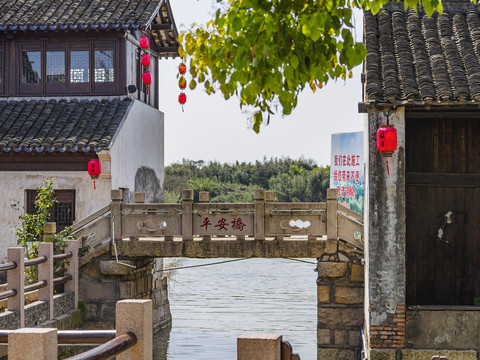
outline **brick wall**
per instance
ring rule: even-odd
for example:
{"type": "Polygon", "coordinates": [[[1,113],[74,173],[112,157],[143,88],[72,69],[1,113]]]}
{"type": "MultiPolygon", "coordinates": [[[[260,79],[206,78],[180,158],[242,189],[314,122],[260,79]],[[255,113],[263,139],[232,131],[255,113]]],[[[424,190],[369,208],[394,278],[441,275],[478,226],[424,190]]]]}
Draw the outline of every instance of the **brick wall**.
{"type": "Polygon", "coordinates": [[[394,314],[388,314],[387,319],[378,326],[370,326],[370,344],[371,348],[405,348],[406,344],[406,324],[405,305],[398,305],[394,314]]]}
{"type": "Polygon", "coordinates": [[[330,359],[341,360],[353,360],[360,359],[361,347],[361,330],[364,325],[363,305],[364,301],[364,269],[362,265],[346,262],[318,261],[317,295],[318,305],[318,327],[317,331],[318,345],[318,360],[330,359]]]}

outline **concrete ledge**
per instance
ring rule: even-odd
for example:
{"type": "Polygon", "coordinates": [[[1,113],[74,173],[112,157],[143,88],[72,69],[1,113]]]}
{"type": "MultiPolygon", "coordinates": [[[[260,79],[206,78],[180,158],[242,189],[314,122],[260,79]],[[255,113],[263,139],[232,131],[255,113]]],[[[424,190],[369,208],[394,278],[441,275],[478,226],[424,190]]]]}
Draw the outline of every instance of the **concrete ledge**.
{"type": "Polygon", "coordinates": [[[117,250],[119,256],[139,257],[182,257],[205,258],[238,258],[249,257],[272,258],[298,257],[303,258],[318,258],[325,254],[326,247],[332,240],[284,240],[280,241],[270,240],[237,240],[213,239],[210,241],[178,241],[146,240],[142,239],[134,242],[126,240],[117,241],[117,250]]]}

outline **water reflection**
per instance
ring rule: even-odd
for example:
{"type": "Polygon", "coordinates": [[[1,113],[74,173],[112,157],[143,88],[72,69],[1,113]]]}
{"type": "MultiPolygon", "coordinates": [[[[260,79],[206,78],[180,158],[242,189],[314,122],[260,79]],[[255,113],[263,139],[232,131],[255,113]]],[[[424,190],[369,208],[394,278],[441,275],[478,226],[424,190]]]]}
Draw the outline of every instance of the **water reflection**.
{"type": "MultiPolygon", "coordinates": [[[[280,334],[293,345],[294,351],[299,353],[303,360],[316,359],[316,274],[313,270],[315,265],[295,262],[285,259],[251,259],[243,261],[200,268],[178,270],[169,280],[169,297],[173,320],[171,332],[168,328],[155,334],[155,360],[236,360],[236,338],[240,335],[250,332],[275,333],[280,334]]],[[[181,266],[188,266],[215,262],[215,260],[184,259],[181,266]]],[[[313,263],[313,259],[304,259],[313,263]]]]}

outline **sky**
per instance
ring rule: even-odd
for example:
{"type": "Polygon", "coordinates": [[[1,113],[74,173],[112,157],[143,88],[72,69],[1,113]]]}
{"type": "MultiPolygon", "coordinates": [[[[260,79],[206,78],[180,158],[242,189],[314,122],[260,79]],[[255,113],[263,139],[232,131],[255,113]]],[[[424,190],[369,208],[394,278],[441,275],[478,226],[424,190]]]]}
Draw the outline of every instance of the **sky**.
{"type": "MultiPolygon", "coordinates": [[[[360,78],[361,66],[356,67],[353,72],[353,78],[346,81],[340,80],[336,82],[330,80],[328,84],[314,93],[308,88],[299,96],[298,105],[291,115],[272,117],[268,126],[262,126],[258,135],[248,126],[247,117],[240,108],[238,98],[234,97],[226,101],[220,93],[208,95],[201,84],[193,91],[187,87],[187,102],[183,108],[178,103],[179,90],[177,77],[178,65],[182,62],[178,59],[161,59],[160,64],[160,109],[165,115],[165,165],[180,162],[184,159],[211,161],[218,161],[222,163],[249,162],[272,157],[283,157],[312,159],[320,165],[330,165],[330,152],[331,134],[337,133],[363,131],[364,115],[358,113],[358,104],[362,99],[361,83],[360,78]]],[[[213,18],[212,0],[170,0],[173,14],[179,32],[188,29],[192,23],[203,25],[213,18]]],[[[361,13],[356,13],[357,40],[362,38],[361,13]]]]}

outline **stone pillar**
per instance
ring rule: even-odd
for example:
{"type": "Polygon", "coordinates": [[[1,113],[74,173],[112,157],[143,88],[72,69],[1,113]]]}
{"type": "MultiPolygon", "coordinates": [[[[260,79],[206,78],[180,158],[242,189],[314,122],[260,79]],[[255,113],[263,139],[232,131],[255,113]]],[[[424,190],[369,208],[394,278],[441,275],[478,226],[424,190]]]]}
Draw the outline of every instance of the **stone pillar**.
{"type": "Polygon", "coordinates": [[[254,192],[254,236],[255,240],[264,240],[265,238],[265,189],[255,189],[254,192]]]}
{"type": "Polygon", "coordinates": [[[79,293],[78,289],[79,277],[78,258],[79,240],[67,240],[65,250],[66,253],[71,252],[72,256],[69,260],[66,266],[67,273],[72,276],[72,280],[68,281],[65,285],[65,291],[74,292],[74,302],[75,310],[78,306],[79,293]]]}
{"type": "Polygon", "coordinates": [[[119,360],[151,360],[153,356],[153,332],[152,309],[152,300],[124,300],[118,302],[116,306],[116,334],[119,336],[128,332],[133,332],[137,338],[137,344],[116,357],[119,360]]]}
{"type": "Polygon", "coordinates": [[[364,270],[362,265],[346,262],[318,261],[317,295],[318,305],[318,328],[317,332],[318,344],[318,359],[353,360],[359,360],[361,351],[361,330],[364,324],[363,308],[364,296],[364,270]]]}
{"type": "Polygon", "coordinates": [[[49,319],[53,319],[54,315],[53,292],[54,292],[53,277],[54,276],[53,271],[54,264],[53,255],[53,243],[40,243],[38,247],[38,257],[46,256],[48,260],[44,263],[38,265],[38,277],[39,281],[44,280],[48,281],[46,286],[38,290],[38,301],[48,301],[49,305],[49,319]]]}
{"type": "Polygon", "coordinates": [[[7,262],[16,262],[17,268],[7,271],[8,290],[16,290],[16,295],[7,299],[7,307],[9,311],[17,311],[19,315],[19,328],[24,327],[25,322],[24,319],[24,286],[25,282],[24,269],[24,259],[25,249],[22,247],[13,247],[7,249],[7,262]]]}
{"type": "MultiPolygon", "coordinates": [[[[210,199],[209,192],[205,191],[201,191],[200,193],[199,191],[199,203],[209,203],[210,201],[210,199]]],[[[210,241],[211,239],[211,235],[203,235],[202,240],[205,241],[210,241]]]]}
{"type": "Polygon", "coordinates": [[[183,189],[182,192],[182,235],[183,241],[189,241],[193,240],[193,205],[194,195],[193,190],[189,189],[183,189]]]}
{"type": "Polygon", "coordinates": [[[57,360],[57,329],[51,328],[23,328],[11,332],[8,336],[8,359],[11,360],[39,359],[44,360],[57,360]]]}
{"type": "Polygon", "coordinates": [[[112,226],[112,230],[114,241],[121,240],[122,225],[121,218],[121,206],[123,198],[123,192],[120,188],[115,190],[111,190],[111,208],[112,226]]]}
{"type": "Polygon", "coordinates": [[[260,334],[245,334],[237,338],[237,360],[281,360],[281,351],[282,335],[260,334]]]}
{"type": "Polygon", "coordinates": [[[405,183],[405,117],[404,108],[400,107],[390,115],[390,123],[394,125],[397,132],[397,149],[389,160],[390,174],[387,173],[385,159],[380,154],[376,147],[376,132],[381,124],[386,124],[386,111],[374,110],[369,111],[366,127],[366,156],[367,166],[366,170],[365,225],[365,255],[367,278],[365,313],[370,315],[366,325],[366,332],[370,348],[405,348],[406,261],[406,212],[405,183]]]}
{"type": "Polygon", "coordinates": [[[44,234],[43,239],[44,237],[44,242],[53,242],[53,237],[56,233],[56,223],[54,222],[47,222],[44,227],[44,234]]]}

